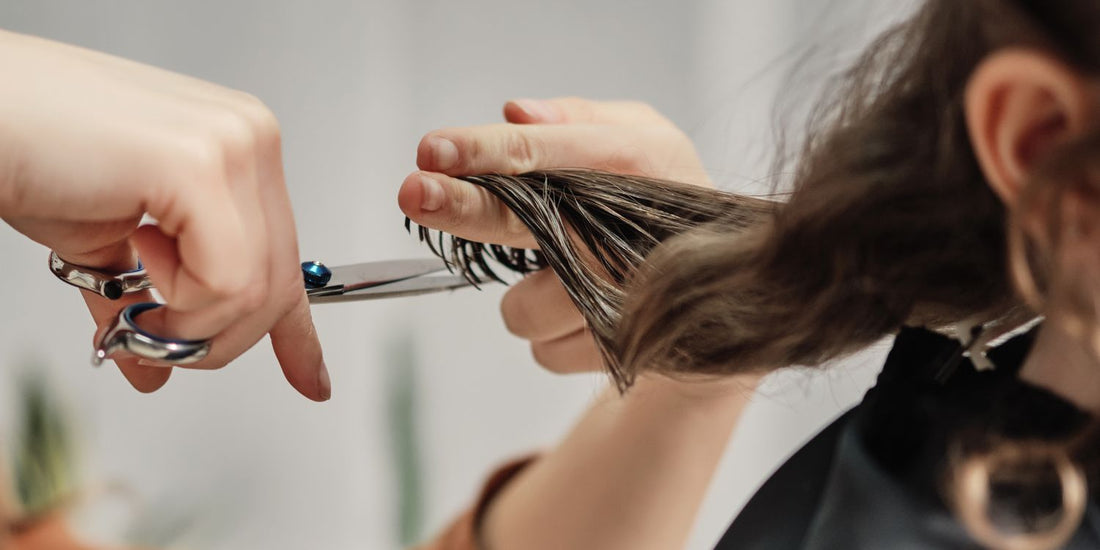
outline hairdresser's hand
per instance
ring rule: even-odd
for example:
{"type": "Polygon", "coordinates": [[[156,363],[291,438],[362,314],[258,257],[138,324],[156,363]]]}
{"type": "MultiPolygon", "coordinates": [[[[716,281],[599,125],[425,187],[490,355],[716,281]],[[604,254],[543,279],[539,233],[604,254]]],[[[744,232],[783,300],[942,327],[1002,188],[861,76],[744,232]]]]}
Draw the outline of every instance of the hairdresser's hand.
{"type": "MultiPolygon", "coordinates": [[[[646,104],[634,102],[603,102],[572,98],[539,101],[531,99],[506,103],[503,116],[510,123],[476,127],[440,129],[427,134],[418,145],[417,164],[421,171],[407,177],[398,196],[402,211],[418,224],[472,240],[535,249],[537,245],[522,223],[486,190],[451,177],[489,173],[515,174],[541,169],[564,168],[586,168],[655,177],[699,185],[710,184],[692,143],[674,124],[646,104]]],[[[530,341],[537,362],[556,373],[602,369],[602,359],[579,311],[575,308],[555,274],[547,270],[526,277],[507,292],[500,308],[509,331],[530,341]]]]}
{"type": "MultiPolygon", "coordinates": [[[[71,263],[111,270],[129,270],[139,255],[168,306],[142,315],[142,327],[159,334],[180,338],[214,338],[211,356],[192,367],[206,370],[222,367],[268,334],[288,380],[299,391],[315,401],[329,398],[329,380],[302,287],[294,224],[283,176],[279,128],[273,114],[254,97],[198,80],[110,56],[44,40],[0,32],[0,170],[0,216],[18,231],[54,250],[71,263]],[[159,225],[137,227],[145,213],[159,221],[159,225]]],[[[134,357],[114,358],[131,383],[141,391],[154,391],[168,379],[170,368],[139,365],[134,357]]],[[[113,302],[84,291],[85,300],[100,330],[127,303],[152,300],[148,293],[113,302]]],[[[76,292],[58,281],[56,292],[76,292]]],[[[43,255],[42,276],[51,278],[43,255]]]]}

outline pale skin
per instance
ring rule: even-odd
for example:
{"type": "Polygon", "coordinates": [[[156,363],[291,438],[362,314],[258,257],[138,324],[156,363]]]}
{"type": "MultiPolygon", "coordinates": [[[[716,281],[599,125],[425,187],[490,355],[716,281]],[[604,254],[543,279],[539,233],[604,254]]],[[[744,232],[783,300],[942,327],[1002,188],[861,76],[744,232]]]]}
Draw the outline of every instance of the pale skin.
{"type": "MultiPolygon", "coordinates": [[[[21,232],[80,265],[119,270],[131,268],[139,254],[169,306],[147,317],[148,327],[171,337],[215,339],[215,353],[195,368],[220,368],[268,334],[290,384],[312,400],[328,399],[331,388],[295,266],[298,258],[292,215],[283,180],[278,126],[270,112],[255,97],[103,54],[0,31],[0,71],[9,76],[0,93],[0,217],[21,232]],[[160,221],[156,227],[136,227],[144,212],[160,221]]],[[[488,548],[669,548],[683,545],[714,467],[756,381],[754,376],[704,384],[644,376],[625,397],[609,391],[593,405],[563,442],[511,483],[490,508],[481,531],[488,548]]],[[[484,192],[450,177],[481,172],[521,172],[538,168],[583,167],[637,173],[701,184],[707,182],[689,141],[662,117],[643,105],[566,100],[510,102],[504,116],[513,124],[432,132],[417,149],[420,171],[407,179],[398,195],[402,209],[418,223],[472,239],[518,246],[534,245],[520,224],[484,192]]],[[[1010,210],[1017,207],[1022,187],[1047,152],[1095,127],[1097,85],[1041,51],[1013,50],[991,55],[973,76],[966,99],[971,138],[988,181],[1010,210]]],[[[538,363],[560,373],[601,368],[592,339],[551,272],[526,277],[509,292],[501,308],[508,330],[529,341],[538,363]]],[[[1091,411],[1100,413],[1100,360],[1080,335],[1048,322],[1027,360],[1021,376],[1091,411]]],[[[134,358],[114,358],[135,388],[151,392],[166,382],[171,369],[138,364],[134,358]]],[[[150,299],[137,295],[115,303],[84,292],[92,316],[101,327],[126,303],[150,299]]],[[[1077,255],[1095,260],[1096,241],[1069,242],[1077,255]]],[[[1097,205],[1080,201],[1068,211],[1092,220],[1097,205]]]]}
{"type": "MultiPolygon", "coordinates": [[[[0,90],[0,215],[10,226],[76,264],[116,272],[134,267],[139,256],[168,306],[141,315],[144,328],[168,337],[213,339],[212,355],[190,368],[215,369],[224,366],[267,335],[289,383],[309,399],[327,400],[332,389],[301,284],[295,227],[283,176],[279,127],[274,116],[259,100],[245,93],[93,51],[0,30],[0,72],[6,76],[0,90]],[[144,213],[158,220],[158,225],[137,226],[144,213]]],[[[163,386],[172,371],[169,365],[140,365],[137,358],[115,355],[115,361],[132,386],[146,393],[163,386]]],[[[148,292],[113,301],[81,291],[100,331],[126,304],[153,299],[148,292]]],[[[58,292],[77,292],[60,286],[58,292]]]]}
{"type": "MultiPolygon", "coordinates": [[[[512,480],[490,505],[479,534],[490,550],[584,548],[645,550],[683,547],[707,487],[731,433],[759,378],[754,374],[717,381],[678,381],[644,374],[625,396],[609,388],[584,414],[562,442],[512,480]]],[[[433,131],[421,140],[416,158],[421,171],[409,175],[399,191],[399,205],[414,222],[470,239],[522,247],[535,247],[535,242],[510,212],[483,190],[452,177],[486,172],[517,173],[544,168],[579,167],[646,175],[701,185],[710,184],[691,143],[673,124],[645,104],[564,99],[510,101],[503,110],[508,124],[433,131]]],[[[500,307],[506,326],[514,334],[529,341],[535,361],[551,371],[563,373],[603,369],[603,365],[590,333],[555,275],[547,270],[527,277],[509,289],[500,307]]]]}
{"type": "MultiPolygon", "coordinates": [[[[1023,49],[1010,49],[995,54],[984,60],[969,82],[966,97],[967,120],[972,142],[987,180],[1010,211],[1020,207],[1021,193],[1034,171],[1056,147],[1095,129],[1100,86],[1054,57],[1039,51],[1023,49]]],[[[1056,393],[1085,410],[1100,414],[1100,349],[1095,349],[1096,336],[1058,322],[1048,322],[1042,328],[1021,372],[1023,379],[1056,393]]],[[[1068,229],[1057,261],[1075,260],[1077,268],[1094,269],[1100,260],[1095,222],[1099,205],[1085,196],[1069,195],[1062,207],[1064,226],[1068,229]]],[[[1059,304],[1054,302],[1048,305],[1056,312],[1059,304]]],[[[1092,277],[1091,284],[1100,284],[1092,277]]]]}
{"type": "MultiPolygon", "coordinates": [[[[644,377],[632,392],[621,398],[609,393],[595,403],[564,442],[510,484],[490,507],[480,533],[488,549],[533,548],[672,548],[681,546],[729,430],[736,422],[750,392],[717,385],[693,387],[710,395],[693,394],[683,383],[644,377]]],[[[478,240],[531,247],[519,224],[482,191],[449,177],[481,171],[518,172],[539,168],[575,166],[632,171],[676,179],[678,174],[652,168],[670,165],[656,151],[682,151],[680,144],[651,149],[610,139],[609,151],[596,142],[597,155],[582,147],[599,104],[588,103],[575,114],[568,107],[578,99],[534,103],[534,108],[511,104],[504,110],[509,121],[525,124],[582,124],[569,143],[555,147],[559,138],[569,139],[569,126],[535,130],[517,125],[441,131],[427,135],[417,151],[420,168],[447,174],[415,173],[406,180],[399,197],[403,210],[419,223],[478,240]],[[645,164],[622,162],[635,154],[620,151],[652,151],[634,156],[645,164]],[[456,146],[440,145],[439,137],[449,138],[456,146]],[[480,159],[492,155],[498,163],[480,159]]],[[[1038,51],[1008,50],[989,56],[974,73],[966,94],[967,119],[973,146],[989,183],[1011,211],[1019,206],[1021,188],[1050,151],[1093,128],[1098,87],[1055,59],[1038,51]]],[[[564,305],[549,310],[541,299],[557,294],[562,304],[566,303],[558,282],[548,275],[516,285],[502,306],[506,323],[513,332],[530,340],[536,359],[549,369],[565,372],[599,364],[585,331],[577,313],[564,305]],[[530,322],[546,311],[555,322],[530,322]]],[[[1094,335],[1074,333],[1058,322],[1045,323],[1020,375],[1025,381],[1048,389],[1085,409],[1100,414],[1100,352],[1087,343],[1094,335]]],[[[1094,226],[1097,205],[1075,196],[1066,223],[1085,228],[1080,239],[1067,241],[1068,254],[1098,263],[1094,226]]],[[[629,127],[630,119],[612,118],[609,123],[629,127]]],[[[691,181],[692,172],[679,178],[691,181]]]]}
{"type": "MultiPolygon", "coordinates": [[[[278,125],[269,110],[253,96],[103,54],[27,36],[0,32],[0,71],[9,76],[0,93],[0,217],[17,230],[76,264],[107,270],[131,269],[139,256],[168,305],[141,318],[146,328],[168,337],[214,339],[212,355],[193,368],[220,368],[268,334],[287,379],[302,394],[317,401],[329,398],[331,387],[301,286],[293,219],[283,179],[278,125]],[[138,227],[143,213],[156,218],[158,225],[138,227]]],[[[666,548],[682,544],[732,428],[756,382],[755,376],[702,384],[643,376],[625,399],[610,390],[596,402],[565,441],[512,483],[488,515],[484,535],[494,548],[535,548],[533,538],[549,547],[666,548]],[[552,523],[538,517],[551,509],[557,512],[552,523]]],[[[443,158],[431,146],[421,147],[420,167],[452,175],[578,165],[707,183],[690,142],[665,119],[644,105],[567,99],[548,102],[514,102],[505,107],[506,119],[519,125],[440,131],[460,144],[451,169],[434,162],[443,158]]],[[[509,330],[530,341],[537,361],[552,370],[567,372],[601,369],[600,359],[580,317],[550,272],[530,276],[511,290],[501,307],[509,330]]],[[[431,212],[419,207],[424,192],[418,175],[403,186],[401,204],[417,222],[465,236],[524,247],[533,244],[510,215],[482,193],[442,174],[423,174],[441,182],[437,205],[431,212]]],[[[142,364],[133,357],[114,356],[122,372],[137,390],[153,391],[168,381],[170,366],[142,364]]],[[[124,304],[152,299],[147,293],[112,302],[87,292],[83,296],[100,330],[124,304]]],[[[35,548],[33,536],[13,542],[35,548]]]]}
{"type": "MultiPolygon", "coordinates": [[[[332,390],[298,279],[296,237],[282,173],[278,125],[268,109],[252,96],[103,54],[0,31],[0,71],[9,76],[0,97],[0,218],[77,265],[122,270],[132,267],[139,254],[169,306],[145,318],[149,328],[173,337],[215,339],[214,354],[195,368],[220,368],[268,334],[289,382],[308,398],[326,400],[332,390]],[[159,220],[158,226],[136,226],[145,212],[159,220]]],[[[489,548],[668,548],[682,545],[717,461],[757,379],[751,376],[716,383],[684,382],[644,376],[626,397],[608,391],[592,406],[564,441],[511,483],[489,509],[481,533],[489,548]]],[[[420,171],[407,179],[398,196],[402,209],[416,222],[468,238],[517,246],[534,246],[520,224],[485,193],[449,176],[487,172],[516,173],[539,168],[584,167],[644,174],[700,184],[707,182],[689,141],[665,119],[641,104],[564,100],[511,102],[504,110],[510,125],[434,131],[417,150],[420,171]]],[[[1017,208],[1023,186],[1048,152],[1096,127],[1097,84],[1056,59],[1035,50],[1008,50],[990,56],[973,75],[965,100],[972,143],[988,181],[1010,210],[1017,208]]],[[[589,334],[552,272],[526,277],[509,292],[501,307],[508,329],[529,342],[539,364],[558,372],[594,370],[602,366],[589,334]]],[[[1100,413],[1100,360],[1085,336],[1056,323],[1045,324],[1021,374],[1024,379],[1052,390],[1084,409],[1100,413]]],[[[151,392],[165,383],[171,371],[167,367],[141,365],[133,358],[114,358],[135,388],[151,392]]],[[[150,299],[139,294],[114,303],[84,292],[92,316],[101,327],[123,304],[150,299]]],[[[1097,205],[1075,196],[1067,223],[1090,229],[1097,205]]],[[[1097,262],[1095,238],[1067,242],[1071,255],[1097,262]]]]}

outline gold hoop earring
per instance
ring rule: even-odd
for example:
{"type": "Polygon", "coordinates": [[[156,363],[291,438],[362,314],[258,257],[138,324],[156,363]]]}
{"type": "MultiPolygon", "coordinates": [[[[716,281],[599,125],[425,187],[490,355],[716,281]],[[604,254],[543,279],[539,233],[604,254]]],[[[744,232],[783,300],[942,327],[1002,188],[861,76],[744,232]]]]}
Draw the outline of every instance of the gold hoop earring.
{"type": "Polygon", "coordinates": [[[1063,448],[1050,445],[1044,445],[1026,449],[1013,449],[1008,452],[990,453],[971,457],[963,461],[956,470],[954,497],[956,512],[969,533],[976,541],[989,548],[999,550],[1053,550],[1062,547],[1073,535],[1081,523],[1087,503],[1087,483],[1085,475],[1081,468],[1071,460],[1063,448]],[[1050,528],[1044,531],[1020,533],[1005,533],[994,524],[989,513],[991,472],[1024,460],[1035,463],[1047,463],[1053,466],[1061,486],[1062,503],[1059,512],[1059,520],[1050,528]]]}

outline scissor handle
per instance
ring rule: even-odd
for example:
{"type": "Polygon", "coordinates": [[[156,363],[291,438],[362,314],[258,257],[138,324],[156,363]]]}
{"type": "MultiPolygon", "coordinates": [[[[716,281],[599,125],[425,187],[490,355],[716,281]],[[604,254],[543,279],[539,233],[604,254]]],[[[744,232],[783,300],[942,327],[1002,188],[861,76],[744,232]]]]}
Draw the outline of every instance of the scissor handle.
{"type": "Polygon", "coordinates": [[[73,286],[94,292],[111,300],[117,300],[125,294],[133,293],[152,288],[153,284],[139,260],[137,269],[117,274],[113,274],[74,264],[65,261],[55,252],[51,250],[49,258],[49,267],[51,272],[62,281],[73,286]]]}
{"type": "MultiPolygon", "coordinates": [[[[169,338],[153,334],[141,328],[136,319],[141,314],[162,306],[157,303],[137,303],[123,308],[99,341],[92,359],[93,364],[99,366],[106,358],[119,351],[125,351],[133,355],[162,362],[168,365],[184,365],[200,361],[208,355],[211,348],[210,340],[190,340],[169,338]]],[[[51,268],[62,280],[79,287],[94,291],[112,300],[126,293],[154,287],[141,267],[136,270],[118,275],[113,275],[65,263],[55,253],[51,252],[51,268]],[[62,277],[59,272],[77,274],[71,278],[62,277]],[[63,270],[58,262],[67,266],[63,270]],[[58,270],[53,269],[55,265],[59,265],[58,270]]],[[[326,284],[331,275],[327,268],[318,262],[306,262],[301,265],[306,287],[326,284]]]]}
{"type": "MultiPolygon", "coordinates": [[[[459,288],[466,285],[468,281],[459,277],[419,279],[423,275],[445,269],[444,264],[434,265],[436,260],[404,260],[394,260],[330,268],[317,261],[301,263],[303,286],[312,303],[353,299],[370,299],[394,296],[408,296],[459,288]],[[382,286],[387,288],[383,291],[375,291],[382,286]],[[360,293],[348,298],[349,293],[360,293]]],[[[162,305],[155,303],[138,303],[123,308],[99,341],[92,361],[96,366],[115,352],[124,351],[137,356],[173,365],[181,365],[198,362],[209,354],[211,345],[209,340],[185,340],[160,337],[141,328],[136,319],[139,315],[162,305]]],[[[51,270],[65,282],[97,293],[110,299],[116,299],[127,293],[152,288],[153,284],[142,268],[120,274],[111,274],[67,263],[51,252],[50,262],[51,270]]]]}
{"type": "Polygon", "coordinates": [[[143,358],[156,360],[172,365],[183,365],[200,361],[208,355],[211,347],[209,340],[192,340],[165,338],[146,331],[136,322],[136,318],[143,313],[162,306],[157,303],[136,303],[123,308],[100,340],[92,359],[93,364],[98,366],[108,357],[118,351],[124,351],[143,358]]]}

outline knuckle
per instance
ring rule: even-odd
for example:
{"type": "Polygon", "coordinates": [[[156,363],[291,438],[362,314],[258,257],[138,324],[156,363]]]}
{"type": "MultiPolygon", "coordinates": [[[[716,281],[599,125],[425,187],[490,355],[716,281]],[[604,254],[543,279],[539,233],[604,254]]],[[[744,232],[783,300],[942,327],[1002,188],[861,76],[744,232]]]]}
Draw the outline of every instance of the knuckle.
{"type": "Polygon", "coordinates": [[[275,279],[269,285],[265,297],[265,301],[273,301],[278,305],[279,313],[284,314],[292,309],[303,296],[303,283],[301,270],[296,269],[288,269],[277,274],[275,279]]]}
{"type": "Polygon", "coordinates": [[[612,171],[617,171],[631,174],[652,175],[651,164],[651,160],[648,153],[638,146],[631,146],[629,147],[624,147],[608,158],[607,163],[608,168],[612,171]]]}
{"type": "Polygon", "coordinates": [[[631,100],[626,102],[627,107],[640,122],[652,124],[659,126],[666,127],[675,128],[675,125],[663,114],[649,103],[642,101],[631,100]]]}
{"type": "Polygon", "coordinates": [[[199,137],[188,140],[180,146],[182,153],[180,159],[188,164],[199,177],[199,182],[208,182],[219,181],[225,178],[227,160],[225,150],[217,140],[213,140],[208,137],[199,137]]]}
{"type": "Polygon", "coordinates": [[[516,131],[507,133],[504,143],[504,152],[507,158],[510,159],[517,172],[526,172],[539,168],[541,156],[541,145],[536,138],[525,132],[516,131]]]}
{"type": "Polygon", "coordinates": [[[563,364],[556,351],[557,344],[553,342],[537,342],[531,344],[530,348],[532,357],[536,363],[550,372],[557,374],[567,374],[574,370],[563,364]]]}
{"type": "Polygon", "coordinates": [[[252,286],[257,279],[255,275],[256,269],[255,263],[252,259],[249,249],[239,234],[228,238],[233,241],[227,244],[224,249],[217,253],[217,258],[235,258],[240,259],[232,270],[217,271],[213,270],[192,270],[198,273],[194,276],[203,287],[204,291],[209,298],[210,303],[222,303],[236,311],[244,311],[251,298],[252,286]]]}
{"type": "Polygon", "coordinates": [[[649,103],[643,101],[633,100],[629,100],[625,102],[626,106],[641,115],[654,116],[660,116],[656,109],[652,107],[649,103]]]}
{"type": "Polygon", "coordinates": [[[33,186],[25,175],[28,171],[28,155],[18,154],[7,155],[7,163],[0,162],[0,217],[6,217],[12,213],[20,213],[32,202],[29,198],[32,194],[33,186]]]}
{"type": "Polygon", "coordinates": [[[555,100],[565,108],[571,122],[589,122],[595,119],[596,107],[592,101],[578,96],[566,96],[555,100]]]}
{"type": "Polygon", "coordinates": [[[227,109],[218,114],[215,132],[218,140],[224,149],[226,155],[250,154],[256,148],[256,134],[252,124],[247,115],[239,110],[227,109]]]}
{"type": "Polygon", "coordinates": [[[471,217],[470,214],[475,208],[476,197],[467,186],[453,186],[447,194],[448,199],[446,202],[447,206],[443,209],[447,226],[452,228],[461,226],[471,217]]]}
{"type": "Polygon", "coordinates": [[[486,152],[485,146],[480,139],[475,138],[462,133],[456,133],[444,135],[442,133],[437,136],[453,143],[458,151],[457,166],[460,169],[465,170],[469,168],[478,166],[484,159],[486,152]]]}
{"type": "Polygon", "coordinates": [[[676,147],[681,148],[685,146],[693,147],[691,139],[684,131],[677,127],[671,124],[669,125],[659,125],[655,127],[655,131],[658,138],[676,147]]]}
{"type": "Polygon", "coordinates": [[[261,144],[277,146],[281,144],[281,128],[277,117],[269,107],[257,98],[249,94],[245,94],[247,98],[243,103],[243,112],[250,125],[257,142],[261,144]]]}
{"type": "Polygon", "coordinates": [[[548,343],[537,342],[531,344],[530,348],[532,356],[536,363],[552,371],[553,371],[552,350],[548,343]]]}
{"type": "Polygon", "coordinates": [[[507,207],[502,201],[494,199],[497,210],[498,227],[498,231],[504,239],[510,241],[517,240],[530,233],[528,228],[518,216],[507,207]]]}
{"type": "Polygon", "coordinates": [[[204,285],[214,301],[220,302],[224,301],[230,304],[237,302],[242,310],[248,309],[248,305],[251,298],[251,282],[249,278],[245,277],[221,278],[205,277],[203,281],[204,285]]]}
{"type": "Polygon", "coordinates": [[[248,312],[253,312],[259,310],[266,304],[268,297],[268,290],[266,281],[254,281],[247,285],[245,287],[240,294],[243,309],[248,312]]]}
{"type": "Polygon", "coordinates": [[[254,95],[248,92],[242,91],[237,91],[237,103],[247,110],[251,113],[261,114],[265,113],[270,114],[270,111],[264,102],[254,95]]]}
{"type": "Polygon", "coordinates": [[[514,287],[507,291],[501,301],[500,306],[501,315],[506,328],[508,332],[518,337],[525,338],[529,336],[531,324],[531,319],[529,310],[527,306],[522,287],[514,287]]]}

